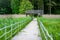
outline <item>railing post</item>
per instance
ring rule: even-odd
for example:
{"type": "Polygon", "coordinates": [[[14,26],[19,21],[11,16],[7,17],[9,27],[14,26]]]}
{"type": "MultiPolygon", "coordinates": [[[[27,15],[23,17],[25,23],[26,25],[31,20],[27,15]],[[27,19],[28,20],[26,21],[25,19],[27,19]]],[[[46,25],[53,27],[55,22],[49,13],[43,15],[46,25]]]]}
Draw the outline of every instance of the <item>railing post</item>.
{"type": "Polygon", "coordinates": [[[11,38],[12,36],[12,25],[11,27],[11,38]]]}
{"type": "Polygon", "coordinates": [[[17,24],[18,26],[18,33],[19,31],[19,23],[17,24]]]}
{"type": "MultiPolygon", "coordinates": [[[[11,26],[11,39],[13,34],[12,33],[13,28],[12,30],[12,27],[14,26],[11,26]]],[[[13,21],[10,22],[13,24],[13,21]]]]}
{"type": "Polygon", "coordinates": [[[6,40],[6,36],[7,38],[6,33],[6,25],[5,28],[5,40],[6,40]]]}

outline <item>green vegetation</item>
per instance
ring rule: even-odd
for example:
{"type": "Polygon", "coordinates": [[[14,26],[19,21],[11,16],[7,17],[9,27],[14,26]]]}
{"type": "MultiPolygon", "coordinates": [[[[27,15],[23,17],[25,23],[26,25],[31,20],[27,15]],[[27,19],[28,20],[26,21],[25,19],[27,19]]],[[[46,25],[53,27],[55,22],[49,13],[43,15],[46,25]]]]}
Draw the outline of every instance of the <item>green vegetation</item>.
{"type": "Polygon", "coordinates": [[[25,13],[26,10],[30,10],[34,8],[33,7],[32,3],[28,0],[0,0],[0,14],[16,14],[25,13]]]}
{"type": "Polygon", "coordinates": [[[60,0],[0,0],[0,14],[16,14],[25,13],[26,10],[32,10],[30,9],[39,10],[37,9],[41,10],[44,10],[45,15],[46,14],[51,14],[49,13],[54,14],[60,14],[60,0]]]}
{"type": "Polygon", "coordinates": [[[32,10],[33,8],[33,6],[30,1],[26,0],[21,0],[20,3],[19,9],[19,13],[23,13],[24,14],[26,10],[32,10]]]}
{"type": "Polygon", "coordinates": [[[29,0],[32,4],[34,8],[34,10],[43,10],[44,9],[44,5],[43,0],[29,0]]]}
{"type": "MultiPolygon", "coordinates": [[[[44,18],[40,17],[39,20],[40,20],[44,23],[43,24],[48,31],[49,33],[53,38],[53,40],[60,40],[60,18],[44,18]]],[[[42,35],[43,40],[44,38],[43,33],[42,35]]],[[[41,33],[42,33],[42,32],[41,31],[41,33]]]]}
{"type": "Polygon", "coordinates": [[[0,0],[0,14],[11,14],[12,12],[10,4],[10,0],[0,0]]]}
{"type": "Polygon", "coordinates": [[[14,14],[18,14],[19,12],[19,7],[20,3],[19,5],[20,1],[21,0],[11,0],[11,5],[12,13],[14,14]]]}
{"type": "Polygon", "coordinates": [[[30,1],[28,0],[11,0],[11,4],[12,12],[15,14],[22,14],[23,13],[24,14],[26,10],[31,10],[33,7],[30,1]]]}
{"type": "Polygon", "coordinates": [[[25,18],[0,18],[0,40],[5,40],[6,37],[7,40],[10,40],[12,36],[12,37],[20,31],[32,20],[31,17],[25,17],[25,18]],[[13,34],[11,35],[11,33],[13,34]],[[5,28],[5,27],[7,27],[5,28]],[[11,29],[12,28],[12,29],[11,29]],[[12,31],[11,30],[12,30],[12,31]],[[5,33],[6,33],[6,34],[5,33]],[[5,34],[5,35],[4,35],[5,34]],[[3,35],[3,36],[2,35],[3,35]],[[2,36],[2,37],[1,37],[2,36]]]}
{"type": "Polygon", "coordinates": [[[45,14],[51,14],[49,13],[54,14],[60,14],[59,10],[60,12],[60,0],[44,0],[44,7],[45,9],[44,10],[45,14]]]}

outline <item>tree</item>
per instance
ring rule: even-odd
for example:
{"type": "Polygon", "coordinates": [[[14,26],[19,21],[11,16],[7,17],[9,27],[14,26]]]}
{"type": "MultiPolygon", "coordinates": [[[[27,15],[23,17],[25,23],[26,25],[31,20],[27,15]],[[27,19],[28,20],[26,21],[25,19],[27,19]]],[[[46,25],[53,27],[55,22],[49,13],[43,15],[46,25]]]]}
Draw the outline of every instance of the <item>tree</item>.
{"type": "Polygon", "coordinates": [[[19,10],[20,0],[11,0],[11,7],[12,11],[14,14],[18,14],[19,12],[19,10]]]}
{"type": "Polygon", "coordinates": [[[44,7],[45,13],[52,14],[60,14],[60,0],[44,0],[44,5],[45,9],[44,7]]]}
{"type": "Polygon", "coordinates": [[[33,9],[33,6],[29,0],[22,0],[20,1],[19,12],[21,13],[25,13],[26,10],[29,10],[33,9]]]}
{"type": "Polygon", "coordinates": [[[7,14],[12,13],[12,12],[10,4],[10,0],[0,0],[0,14],[7,14]]]}
{"type": "Polygon", "coordinates": [[[37,9],[43,10],[44,9],[44,5],[43,0],[29,0],[33,5],[35,10],[39,10],[37,9]]]}

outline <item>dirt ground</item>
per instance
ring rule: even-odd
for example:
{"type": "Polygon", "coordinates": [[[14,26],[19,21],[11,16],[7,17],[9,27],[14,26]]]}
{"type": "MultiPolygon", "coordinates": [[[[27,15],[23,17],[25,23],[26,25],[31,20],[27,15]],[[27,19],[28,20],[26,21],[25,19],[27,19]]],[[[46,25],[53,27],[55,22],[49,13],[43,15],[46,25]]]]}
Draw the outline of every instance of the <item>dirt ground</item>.
{"type": "Polygon", "coordinates": [[[43,15],[43,17],[48,18],[60,18],[60,15],[43,15]]]}
{"type": "MultiPolygon", "coordinates": [[[[0,18],[4,18],[11,17],[15,18],[26,17],[26,15],[24,14],[17,14],[19,15],[15,14],[11,14],[13,15],[10,14],[8,15],[0,15],[0,18]]],[[[60,15],[47,15],[49,14],[45,15],[46,14],[42,15],[43,17],[48,18],[60,18],[60,15]]]]}
{"type": "Polygon", "coordinates": [[[4,18],[11,17],[15,18],[26,17],[26,15],[25,14],[21,14],[17,15],[18,14],[11,14],[13,15],[10,14],[8,15],[0,15],[0,18],[4,18]]]}

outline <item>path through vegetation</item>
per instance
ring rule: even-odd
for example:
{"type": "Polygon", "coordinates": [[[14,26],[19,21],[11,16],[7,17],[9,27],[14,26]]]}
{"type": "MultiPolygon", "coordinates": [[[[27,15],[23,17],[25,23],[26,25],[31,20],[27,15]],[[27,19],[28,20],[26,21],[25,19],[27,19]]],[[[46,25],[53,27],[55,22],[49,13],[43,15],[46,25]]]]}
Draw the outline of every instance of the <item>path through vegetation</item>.
{"type": "Polygon", "coordinates": [[[40,36],[39,35],[40,33],[38,28],[37,19],[36,18],[32,20],[34,21],[32,21],[27,25],[25,29],[24,29],[14,37],[13,36],[12,40],[42,40],[40,36]]]}

